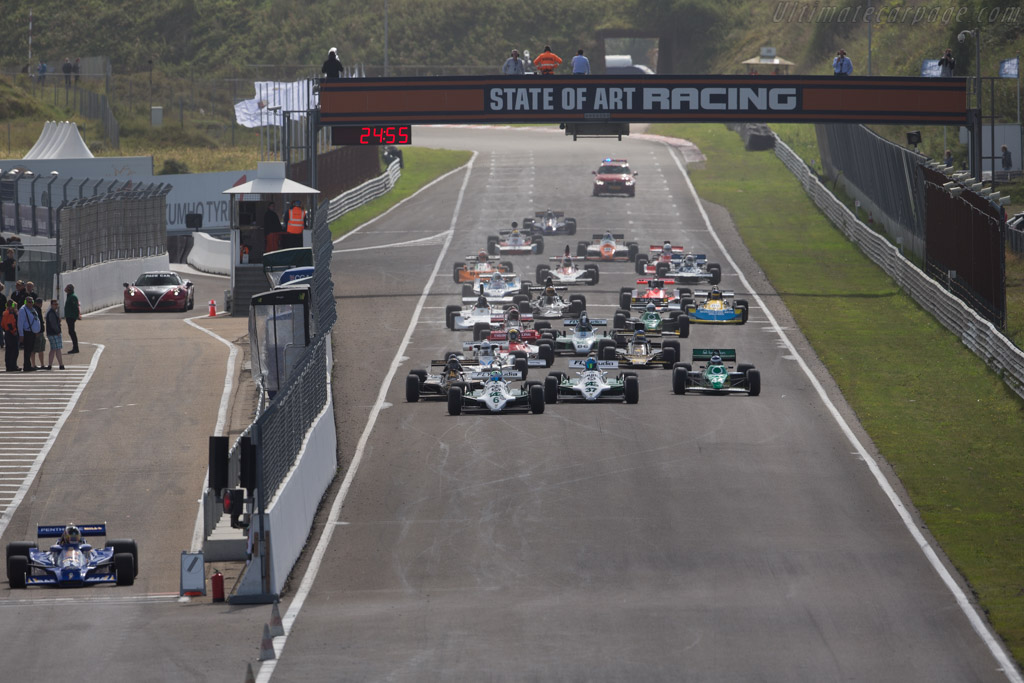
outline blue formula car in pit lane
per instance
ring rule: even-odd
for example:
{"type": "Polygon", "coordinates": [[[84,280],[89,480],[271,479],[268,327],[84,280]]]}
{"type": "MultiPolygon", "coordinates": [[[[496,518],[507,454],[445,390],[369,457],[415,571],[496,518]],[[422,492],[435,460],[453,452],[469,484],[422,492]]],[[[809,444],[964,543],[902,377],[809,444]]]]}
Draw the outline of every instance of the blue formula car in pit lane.
{"type": "Polygon", "coordinates": [[[46,550],[40,550],[35,542],[11,542],[6,548],[8,582],[12,589],[36,585],[51,585],[61,587],[72,587],[108,583],[120,585],[133,585],[138,569],[138,549],[134,540],[107,540],[103,548],[94,548],[83,540],[87,536],[106,536],[106,524],[93,524],[83,525],[69,524],[65,526],[37,526],[38,538],[56,538],[60,539],[46,550]]]}

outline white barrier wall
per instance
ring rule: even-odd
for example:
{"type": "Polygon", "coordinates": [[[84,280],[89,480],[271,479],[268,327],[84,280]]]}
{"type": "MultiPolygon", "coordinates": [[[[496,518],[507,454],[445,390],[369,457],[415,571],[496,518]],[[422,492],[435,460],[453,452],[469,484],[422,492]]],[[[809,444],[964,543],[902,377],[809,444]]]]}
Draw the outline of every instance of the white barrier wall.
{"type": "MultiPolygon", "coordinates": [[[[167,253],[151,257],[110,261],[71,271],[63,272],[60,277],[60,305],[62,311],[65,297],[62,289],[68,284],[73,284],[83,314],[110,306],[123,304],[123,282],[134,282],[142,272],[157,270],[169,270],[169,258],[167,253]]],[[[54,282],[54,292],[57,286],[54,282]]]]}
{"type": "Polygon", "coordinates": [[[230,275],[231,259],[231,244],[230,240],[215,238],[201,232],[195,232],[194,237],[194,244],[187,258],[187,263],[197,270],[207,273],[222,275],[230,275]]]}

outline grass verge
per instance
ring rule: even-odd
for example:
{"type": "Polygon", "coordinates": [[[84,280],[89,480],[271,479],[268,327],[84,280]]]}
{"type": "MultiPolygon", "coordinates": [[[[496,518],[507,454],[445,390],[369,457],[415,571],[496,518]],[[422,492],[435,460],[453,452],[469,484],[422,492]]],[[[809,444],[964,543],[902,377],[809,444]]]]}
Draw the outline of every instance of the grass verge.
{"type": "Polygon", "coordinates": [[[400,179],[390,192],[342,216],[330,225],[333,239],[339,237],[377,215],[382,213],[441,175],[466,163],[473,156],[471,152],[408,147],[403,152],[404,166],[400,179]]]}
{"type": "Polygon", "coordinates": [[[1024,405],[986,365],[910,298],[821,215],[791,174],[771,152],[746,152],[739,137],[719,124],[658,125],[657,133],[693,140],[708,158],[704,169],[692,171],[692,179],[702,198],[727,207],[744,241],[834,378],[883,456],[891,463],[932,533],[975,592],[982,607],[1018,662],[1024,660],[1024,485],[1024,405]]]}

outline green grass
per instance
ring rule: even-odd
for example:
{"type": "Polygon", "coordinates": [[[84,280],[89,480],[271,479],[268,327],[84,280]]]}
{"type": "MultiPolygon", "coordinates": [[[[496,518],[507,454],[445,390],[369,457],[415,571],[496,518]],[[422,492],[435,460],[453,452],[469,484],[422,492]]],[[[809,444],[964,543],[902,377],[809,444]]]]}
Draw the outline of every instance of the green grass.
{"type": "Polygon", "coordinates": [[[700,197],[728,208],[745,242],[834,378],[883,456],[891,463],[932,533],[976,593],[989,618],[1018,661],[1024,660],[1024,469],[1024,403],[970,351],[909,298],[816,210],[790,172],[769,152],[745,152],[738,136],[719,125],[659,125],[658,132],[693,140],[708,158],[704,169],[691,172],[700,197]]]}
{"type": "Polygon", "coordinates": [[[464,151],[438,150],[414,147],[408,147],[403,150],[404,167],[400,178],[393,189],[385,195],[345,214],[330,224],[332,235],[335,239],[385,211],[412,194],[439,176],[466,163],[472,157],[472,152],[464,151]]]}

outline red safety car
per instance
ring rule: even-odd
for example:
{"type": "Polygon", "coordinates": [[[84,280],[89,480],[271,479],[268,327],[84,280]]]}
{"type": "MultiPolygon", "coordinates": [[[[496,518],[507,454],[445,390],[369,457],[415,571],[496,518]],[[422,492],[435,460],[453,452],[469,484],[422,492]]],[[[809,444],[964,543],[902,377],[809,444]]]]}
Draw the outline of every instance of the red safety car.
{"type": "Polygon", "coordinates": [[[187,311],[194,308],[194,287],[192,282],[184,279],[177,273],[170,271],[155,271],[141,274],[133,284],[124,283],[124,299],[123,303],[125,312],[166,310],[175,311],[187,311]]]}

